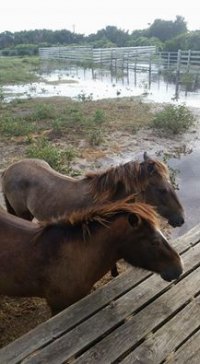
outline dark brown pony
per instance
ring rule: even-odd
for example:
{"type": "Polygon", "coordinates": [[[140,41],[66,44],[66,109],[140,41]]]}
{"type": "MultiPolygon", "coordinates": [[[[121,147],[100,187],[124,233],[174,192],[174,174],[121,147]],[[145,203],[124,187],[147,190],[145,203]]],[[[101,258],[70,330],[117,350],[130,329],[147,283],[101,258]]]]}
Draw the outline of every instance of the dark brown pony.
{"type": "Polygon", "coordinates": [[[11,215],[6,212],[0,211],[0,294],[12,296],[33,296],[44,297],[54,314],[80,299],[89,293],[94,283],[98,280],[115,264],[117,260],[122,258],[132,265],[159,273],[164,280],[170,281],[179,277],[182,272],[182,263],[179,255],[168,243],[159,230],[157,216],[152,207],[143,203],[132,203],[127,199],[100,206],[94,206],[89,209],[71,213],[66,217],[46,223],[39,224],[30,222],[11,215]]]}
{"type": "Polygon", "coordinates": [[[84,208],[101,202],[118,200],[126,197],[131,194],[136,193],[139,200],[150,204],[157,208],[158,213],[167,219],[170,225],[174,226],[181,226],[184,222],[184,212],[172,185],[170,182],[169,173],[166,165],[157,160],[150,159],[145,152],[143,162],[133,161],[114,167],[102,172],[88,174],[81,179],[75,179],[61,174],[52,169],[49,164],[41,160],[33,159],[27,159],[14,163],[5,170],[2,175],[2,188],[8,212],[31,221],[34,217],[40,220],[56,217],[62,214],[67,213],[80,208],[84,208]]]}

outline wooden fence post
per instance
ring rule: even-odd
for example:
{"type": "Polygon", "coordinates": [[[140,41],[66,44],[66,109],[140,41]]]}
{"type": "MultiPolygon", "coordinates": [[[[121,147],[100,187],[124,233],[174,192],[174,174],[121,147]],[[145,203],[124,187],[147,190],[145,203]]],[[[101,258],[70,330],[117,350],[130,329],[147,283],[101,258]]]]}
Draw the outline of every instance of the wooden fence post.
{"type": "Polygon", "coordinates": [[[167,61],[167,70],[169,70],[170,66],[170,52],[168,52],[167,61]]]}
{"type": "Polygon", "coordinates": [[[177,55],[177,72],[180,73],[181,61],[181,51],[179,48],[177,55]]]}
{"type": "Polygon", "coordinates": [[[191,71],[190,70],[190,66],[191,56],[191,50],[189,50],[188,53],[187,68],[187,72],[191,71]]]}

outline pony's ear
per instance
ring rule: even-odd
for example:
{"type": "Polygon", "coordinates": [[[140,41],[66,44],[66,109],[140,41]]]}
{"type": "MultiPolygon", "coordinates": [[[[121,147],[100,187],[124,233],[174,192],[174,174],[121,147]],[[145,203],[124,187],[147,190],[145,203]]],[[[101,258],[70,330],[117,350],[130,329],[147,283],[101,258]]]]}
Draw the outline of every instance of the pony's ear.
{"type": "Polygon", "coordinates": [[[146,161],[150,160],[150,158],[147,153],[146,150],[143,155],[144,161],[146,161]]]}
{"type": "Polygon", "coordinates": [[[146,165],[147,171],[149,174],[153,174],[153,173],[155,170],[155,162],[153,161],[152,160],[148,155],[147,152],[144,152],[144,156],[143,154],[144,160],[144,164],[146,165]]]}
{"type": "Polygon", "coordinates": [[[141,223],[141,217],[140,219],[139,215],[132,213],[130,213],[128,217],[129,222],[132,227],[136,227],[140,225],[139,224],[141,223]]]}

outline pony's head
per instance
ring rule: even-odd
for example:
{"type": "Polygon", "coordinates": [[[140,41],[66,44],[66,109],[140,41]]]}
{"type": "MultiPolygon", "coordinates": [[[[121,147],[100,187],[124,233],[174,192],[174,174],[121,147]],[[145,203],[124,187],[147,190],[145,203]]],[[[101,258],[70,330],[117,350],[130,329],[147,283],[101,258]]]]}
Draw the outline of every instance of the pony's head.
{"type": "Polygon", "coordinates": [[[159,229],[159,225],[156,213],[152,207],[143,203],[130,204],[130,208],[127,207],[127,212],[126,221],[127,226],[123,226],[123,222],[118,221],[117,228],[124,231],[124,242],[119,246],[120,256],[132,265],[138,267],[158,273],[159,273],[164,280],[169,281],[176,279],[180,276],[183,270],[183,267],[181,259],[179,255],[167,241],[166,239],[159,229]]]}
{"type": "MultiPolygon", "coordinates": [[[[88,247],[97,252],[103,254],[103,260],[99,258],[102,265],[107,261],[112,264],[122,258],[132,265],[138,267],[155,272],[159,273],[163,279],[170,281],[179,277],[183,269],[179,254],[171,247],[159,229],[159,222],[157,214],[153,207],[144,203],[134,202],[134,196],[129,196],[128,198],[109,203],[97,204],[88,208],[75,211],[58,219],[54,219],[50,222],[44,223],[40,223],[41,227],[39,234],[40,243],[44,250],[44,254],[45,259],[57,255],[59,250],[58,247],[66,243],[66,246],[74,242],[80,242],[80,246],[84,246],[84,250],[88,247]]],[[[90,260],[89,253],[86,257],[90,260]]]]}
{"type": "Polygon", "coordinates": [[[173,227],[180,226],[184,223],[184,213],[183,208],[173,187],[170,181],[169,172],[167,166],[163,163],[157,160],[154,160],[148,157],[147,153],[144,153],[144,160],[141,164],[145,174],[147,176],[146,181],[148,181],[143,191],[144,197],[144,201],[156,207],[159,214],[168,220],[169,224],[173,226],[173,227]]]}

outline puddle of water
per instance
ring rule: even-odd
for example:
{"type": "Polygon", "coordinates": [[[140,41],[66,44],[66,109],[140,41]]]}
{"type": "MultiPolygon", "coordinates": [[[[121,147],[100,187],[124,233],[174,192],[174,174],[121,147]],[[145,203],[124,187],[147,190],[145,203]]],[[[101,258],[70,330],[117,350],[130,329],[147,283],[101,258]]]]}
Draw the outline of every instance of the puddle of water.
{"type": "Polygon", "coordinates": [[[200,150],[197,150],[187,155],[183,155],[179,158],[170,158],[167,162],[169,166],[178,171],[176,181],[179,185],[179,189],[177,193],[184,208],[185,212],[185,221],[184,225],[179,228],[173,229],[172,233],[172,237],[175,238],[182,235],[197,224],[200,223],[200,162],[199,164],[200,156],[200,150]]]}
{"type": "Polygon", "coordinates": [[[66,70],[55,70],[50,73],[43,73],[40,75],[44,81],[42,82],[33,83],[21,85],[12,85],[4,86],[3,90],[5,97],[5,101],[10,101],[15,98],[40,97],[65,96],[77,99],[81,94],[94,100],[107,98],[139,96],[149,101],[179,103],[184,103],[188,106],[200,107],[200,90],[193,92],[186,92],[182,90],[179,90],[178,99],[174,100],[177,95],[176,85],[172,83],[166,83],[163,77],[154,72],[153,73],[130,70],[126,74],[122,74],[121,70],[121,77],[112,74],[111,71],[101,70],[84,69],[79,67],[72,67],[66,70]],[[48,84],[48,82],[52,82],[55,84],[48,84]]]}

